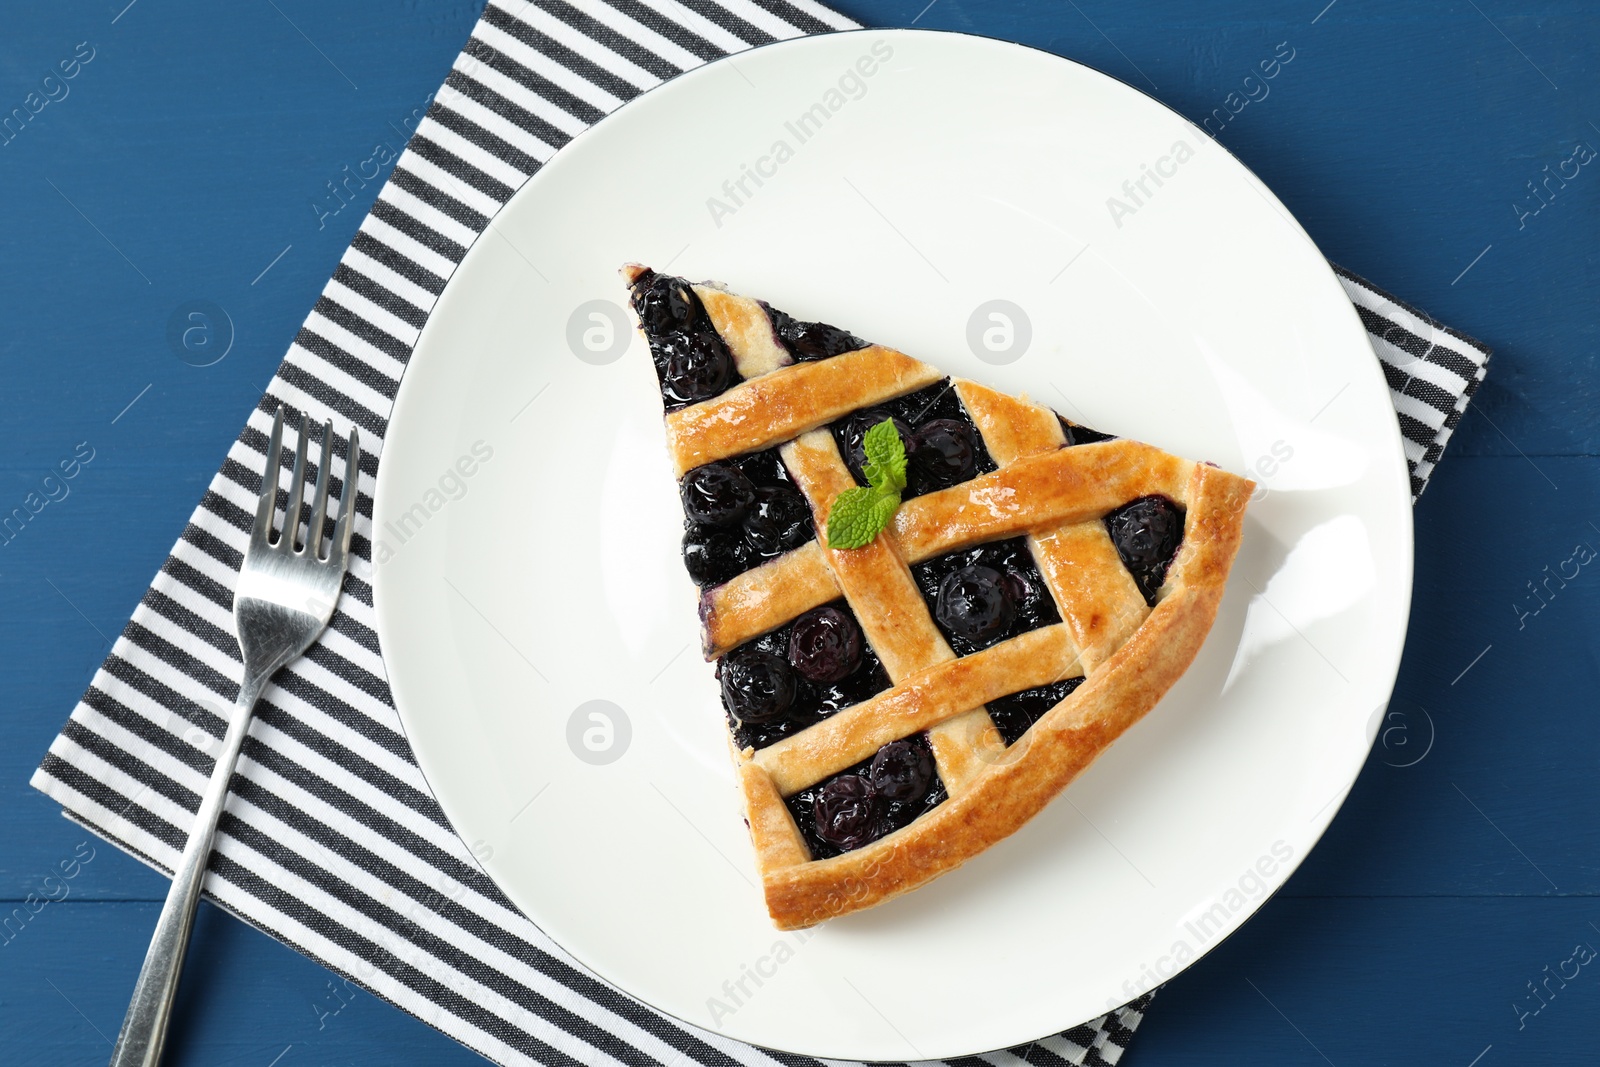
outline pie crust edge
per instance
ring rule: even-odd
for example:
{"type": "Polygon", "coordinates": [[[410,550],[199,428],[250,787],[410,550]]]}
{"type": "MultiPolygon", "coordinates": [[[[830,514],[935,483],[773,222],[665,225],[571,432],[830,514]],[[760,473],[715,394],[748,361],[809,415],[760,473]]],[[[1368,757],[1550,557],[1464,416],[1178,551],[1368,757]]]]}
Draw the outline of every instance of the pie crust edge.
{"type": "MultiPolygon", "coordinates": [[[[900,830],[862,848],[823,860],[793,863],[793,841],[780,851],[768,849],[760,834],[754,834],[768,911],[778,929],[798,929],[887,901],[935,879],[1020,829],[1161,699],[1194,660],[1213,624],[1242,535],[1244,509],[1255,486],[1248,480],[1205,465],[1196,465],[1189,488],[1189,513],[1184,539],[1164,596],[1130,640],[1104,662],[1082,686],[1033,725],[1024,737],[1026,750],[1012,757],[1003,752],[960,792],[900,830]]],[[[770,825],[773,812],[759,812],[763,800],[781,804],[776,789],[748,789],[753,764],[742,769],[751,826],[770,825]]]]}
{"type": "MultiPolygon", "coordinates": [[[[753,751],[732,753],[770,918],[779,929],[798,929],[882,903],[936,879],[1021,828],[1159,701],[1194,661],[1214,621],[1242,535],[1243,513],[1255,486],[1248,479],[1129,441],[1104,446],[1087,445],[1082,455],[1142,451],[1133,463],[1110,463],[1131,484],[1176,497],[1186,509],[1184,536],[1154,606],[1123,645],[1099,663],[1080,687],[1040,719],[1009,749],[996,735],[983,708],[943,720],[941,727],[985,729],[990,736],[971,739],[972,757],[947,799],[908,825],[863,847],[822,860],[812,860],[776,780],[753,751]]],[[[717,291],[695,286],[725,343],[748,380],[713,400],[667,415],[668,450],[676,473],[753,447],[728,427],[763,405],[783,413],[781,433],[767,428],[757,446],[797,439],[849,406],[876,402],[938,380],[942,373],[898,352],[874,345],[810,366],[783,365],[768,352],[744,351],[766,308],[749,298],[706,299],[717,291]]],[[[701,600],[704,650],[708,659],[770,627],[755,618],[808,599],[780,579],[794,577],[759,567],[701,600]]],[[[987,442],[998,423],[1015,421],[1017,433],[989,442],[1003,470],[983,478],[1004,485],[1029,473],[1029,463],[1009,475],[1004,469],[1044,447],[1060,449],[1060,435],[1047,408],[958,379],[952,381],[987,442]]],[[[931,556],[952,535],[915,530],[910,513],[943,506],[946,501],[912,501],[885,539],[901,559],[931,556]]],[[[836,597],[842,591],[825,550],[815,543],[791,553],[810,575],[836,597]]],[[[1074,663],[1112,642],[1077,633],[1074,663]]],[[[630,264],[622,273],[630,286],[645,270],[630,264]]],[[[1092,484],[1110,471],[1080,472],[1092,484]]],[[[1023,525],[1011,533],[1039,534],[1039,527],[1023,525]]]]}

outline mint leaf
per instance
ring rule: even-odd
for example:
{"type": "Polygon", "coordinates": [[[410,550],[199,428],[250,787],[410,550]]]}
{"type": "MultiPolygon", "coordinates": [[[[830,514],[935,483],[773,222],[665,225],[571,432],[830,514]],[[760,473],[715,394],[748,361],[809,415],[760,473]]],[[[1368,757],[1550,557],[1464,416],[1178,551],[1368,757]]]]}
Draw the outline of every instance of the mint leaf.
{"type": "Polygon", "coordinates": [[[873,488],[898,495],[906,486],[907,459],[904,445],[891,417],[873,425],[863,437],[863,449],[865,456],[863,472],[873,488]]]}
{"type": "Polygon", "coordinates": [[[901,502],[901,492],[906,486],[907,459],[904,444],[891,417],[873,425],[864,435],[862,445],[865,458],[862,469],[871,487],[853,487],[842,492],[835,498],[829,516],[826,539],[830,548],[853,549],[869,545],[888,527],[901,502]]]}
{"type": "Polygon", "coordinates": [[[874,487],[852,487],[839,494],[834,501],[828,518],[827,539],[829,547],[839,549],[860,548],[873,542],[882,531],[888,527],[900,503],[899,491],[890,492],[874,487]]]}

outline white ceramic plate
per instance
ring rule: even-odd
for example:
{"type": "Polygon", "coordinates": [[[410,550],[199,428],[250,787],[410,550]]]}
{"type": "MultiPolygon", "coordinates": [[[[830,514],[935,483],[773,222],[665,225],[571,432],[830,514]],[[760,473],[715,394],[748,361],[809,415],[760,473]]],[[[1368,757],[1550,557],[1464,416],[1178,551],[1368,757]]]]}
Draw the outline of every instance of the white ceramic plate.
{"type": "Polygon", "coordinates": [[[969,36],[917,31],[863,31],[775,44],[691,72],[629,104],[571,144],[521,190],[463,262],[429,321],[403,382],[381,468],[376,508],[377,606],[387,667],[405,728],[443,808],[506,895],[576,958],[627,993],[687,1022],[763,1046],[828,1057],[898,1060],[968,1054],[1021,1043],[1086,1020],[1167,978],[1239,926],[1307,855],[1357,775],[1398,668],[1411,587],[1411,504],[1394,412],[1365,334],[1326,263],[1269,190],[1184,118],[1110,77],[1043,52],[969,36]],[[1263,483],[1219,618],[1195,665],[1154,710],[1026,828],[957,871],[902,899],[806,933],[775,933],[765,916],[729,765],[716,685],[696,651],[695,593],[678,561],[680,519],[646,347],[627,329],[617,267],[629,259],[729,284],[804,318],[821,318],[1004,390],[1031,393],[1078,421],[1254,475],[1263,483]]]}

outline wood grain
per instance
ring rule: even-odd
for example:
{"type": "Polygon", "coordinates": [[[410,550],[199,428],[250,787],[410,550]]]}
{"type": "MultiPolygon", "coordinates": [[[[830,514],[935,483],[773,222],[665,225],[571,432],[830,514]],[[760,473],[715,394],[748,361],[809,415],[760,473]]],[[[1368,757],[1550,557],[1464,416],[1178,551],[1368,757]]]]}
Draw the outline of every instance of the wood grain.
{"type": "MultiPolygon", "coordinates": [[[[1600,573],[1585,571],[1520,628],[1512,604],[1580,539],[1600,546],[1600,327],[1594,315],[1600,172],[1587,167],[1520,228],[1513,204],[1580,139],[1600,147],[1600,87],[1592,67],[1600,15],[1586,0],[1411,6],[1260,2],[1016,5],[993,0],[851,0],[838,6],[868,23],[962,29],[1045,47],[1119,76],[1201,122],[1286,40],[1296,55],[1219,135],[1281,198],[1330,258],[1497,348],[1489,377],[1417,511],[1417,577],[1412,626],[1396,699],[1432,717],[1434,748],[1414,767],[1380,747],[1328,834],[1277,900],[1159,997],[1125,1065],[1468,1063],[1493,1044],[1479,1065],[1587,1063],[1600,1036],[1600,976],[1587,970],[1519,1032],[1511,1003],[1600,924],[1600,708],[1600,573]]],[[[324,60],[268,5],[137,4],[76,2],[10,5],[0,17],[0,110],[9,111],[78,40],[93,41],[97,59],[1,153],[0,510],[17,506],[47,467],[85,440],[97,451],[65,500],[48,506],[0,555],[0,895],[11,910],[85,837],[25,782],[162,559],[378,189],[374,182],[320,227],[311,203],[342,170],[366,159],[437,88],[481,5],[451,1],[372,8],[346,0],[280,2],[330,60],[324,60]],[[217,301],[234,321],[235,345],[222,363],[200,369],[177,360],[164,339],[168,315],[194,297],[217,301]]],[[[413,1019],[362,994],[321,1029],[314,1006],[331,978],[316,964],[206,908],[169,1063],[328,1063],[455,1064],[477,1059],[413,1019]]],[[[130,987],[165,881],[103,845],[64,902],[45,907],[0,953],[0,1023],[7,1064],[103,1063],[130,987]]]]}

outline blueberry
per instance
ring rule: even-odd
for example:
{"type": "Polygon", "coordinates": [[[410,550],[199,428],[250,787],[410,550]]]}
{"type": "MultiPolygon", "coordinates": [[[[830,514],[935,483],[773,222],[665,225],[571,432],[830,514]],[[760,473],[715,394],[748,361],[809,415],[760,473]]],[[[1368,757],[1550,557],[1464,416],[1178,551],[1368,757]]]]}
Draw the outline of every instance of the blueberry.
{"type": "Polygon", "coordinates": [[[682,543],[683,561],[691,579],[702,588],[724,582],[748,568],[749,550],[738,531],[691,524],[686,531],[682,543]]]}
{"type": "Polygon", "coordinates": [[[1030,727],[1074,691],[1085,680],[1081,676],[1027,690],[989,701],[987,706],[991,720],[1007,746],[1015,744],[1030,727]]]}
{"type": "Polygon", "coordinates": [[[634,304],[641,322],[649,334],[656,335],[684,330],[694,322],[699,310],[699,303],[685,279],[670,276],[654,275],[644,286],[635,288],[634,304]]]}
{"type": "Polygon", "coordinates": [[[730,526],[742,522],[756,500],[756,489],[749,479],[735,467],[724,463],[711,463],[690,471],[680,482],[680,494],[686,515],[692,522],[718,526],[730,526]]]}
{"type": "Polygon", "coordinates": [[[1004,572],[1002,580],[1011,599],[1016,608],[1017,617],[1023,622],[1022,629],[1030,629],[1058,620],[1059,616],[1054,607],[1054,602],[1037,571],[1031,573],[1009,568],[1004,572]]]}
{"type": "Polygon", "coordinates": [[[976,472],[976,456],[970,431],[966,425],[956,419],[933,419],[918,427],[908,443],[908,451],[912,457],[909,464],[924,492],[947,488],[972,477],[976,472]]]}
{"type": "Polygon", "coordinates": [[[1004,633],[1014,621],[1016,612],[1010,589],[1000,573],[988,566],[974,565],[956,569],[945,576],[938,588],[936,599],[936,615],[940,624],[953,634],[971,641],[980,642],[1004,633]]]}
{"type": "Polygon", "coordinates": [[[830,713],[859,704],[890,688],[891,684],[881,664],[868,649],[864,649],[861,666],[837,683],[818,686],[819,705],[825,712],[830,713]]]}
{"type": "Polygon", "coordinates": [[[1185,513],[1176,503],[1163,496],[1152,495],[1139,498],[1111,512],[1104,520],[1110,536],[1124,564],[1133,576],[1147,602],[1153,606],[1156,592],[1164,582],[1167,571],[1183,537],[1185,513]]]}
{"type": "Polygon", "coordinates": [[[713,332],[701,332],[664,342],[666,357],[662,373],[662,394],[669,403],[686,404],[708,399],[724,392],[733,374],[732,361],[719,337],[713,332]]]}
{"type": "Polygon", "coordinates": [[[744,520],[744,538],[755,554],[762,558],[771,558],[798,547],[813,539],[815,532],[810,506],[797,490],[782,486],[770,486],[755,489],[754,506],[744,520]]]}
{"type": "Polygon", "coordinates": [[[890,742],[881,748],[871,762],[868,776],[876,792],[887,800],[904,802],[918,799],[925,794],[934,769],[930,750],[906,740],[890,742]]]}
{"type": "Polygon", "coordinates": [[[867,347],[867,343],[847,331],[824,323],[799,321],[781,311],[768,308],[775,335],[780,343],[799,361],[819,360],[867,347]]]}
{"type": "Polygon", "coordinates": [[[723,658],[718,669],[724,706],[736,722],[762,724],[780,720],[790,709],[796,697],[796,683],[788,664],[777,655],[754,648],[746,647],[732,652],[723,658]]]}
{"type": "Polygon", "coordinates": [[[829,605],[802,614],[792,625],[789,638],[788,662],[801,675],[812,682],[831,683],[844,679],[860,665],[862,653],[862,634],[856,622],[844,612],[829,605]]]}
{"type": "Polygon", "coordinates": [[[1139,498],[1107,515],[1106,520],[1112,539],[1124,561],[1130,566],[1149,567],[1169,560],[1181,539],[1183,511],[1165,496],[1153,495],[1139,498]]]}
{"type": "Polygon", "coordinates": [[[823,842],[846,852],[861,847],[882,836],[883,828],[877,798],[871,784],[859,774],[845,774],[832,779],[817,794],[813,807],[816,835],[823,842]]]}
{"type": "MultiPolygon", "coordinates": [[[[874,426],[892,417],[890,412],[880,407],[857,412],[850,416],[845,425],[845,461],[852,473],[862,485],[868,483],[863,469],[866,461],[863,444],[866,433],[874,426]]],[[[912,453],[912,430],[904,420],[894,416],[893,420],[902,441],[906,446],[909,457],[912,453]]]]}

